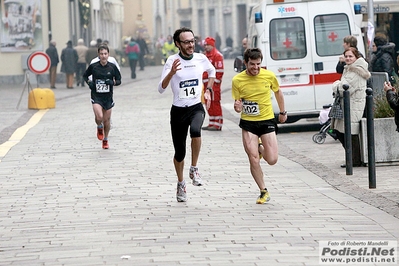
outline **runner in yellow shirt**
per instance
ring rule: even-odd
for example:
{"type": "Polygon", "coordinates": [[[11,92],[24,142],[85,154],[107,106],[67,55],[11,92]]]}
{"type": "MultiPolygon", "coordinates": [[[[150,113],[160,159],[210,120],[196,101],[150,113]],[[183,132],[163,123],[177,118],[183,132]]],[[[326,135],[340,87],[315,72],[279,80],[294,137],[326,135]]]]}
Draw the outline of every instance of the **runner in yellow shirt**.
{"type": "Polygon", "coordinates": [[[278,148],[276,134],[277,125],[274,118],[274,112],[272,107],[271,96],[272,91],[273,91],[279,107],[279,122],[284,123],[287,119],[287,112],[285,111],[284,98],[283,94],[279,87],[277,79],[273,72],[261,68],[261,64],[263,57],[261,50],[257,48],[246,49],[244,56],[244,63],[247,69],[236,75],[232,81],[232,94],[234,101],[234,110],[239,113],[241,112],[241,117],[239,125],[242,130],[242,135],[243,145],[248,157],[250,164],[250,170],[252,175],[260,190],[260,195],[257,199],[256,204],[263,204],[271,199],[265,185],[263,174],[260,164],[260,155],[262,155],[266,162],[270,165],[276,164],[278,159],[278,148]]]}

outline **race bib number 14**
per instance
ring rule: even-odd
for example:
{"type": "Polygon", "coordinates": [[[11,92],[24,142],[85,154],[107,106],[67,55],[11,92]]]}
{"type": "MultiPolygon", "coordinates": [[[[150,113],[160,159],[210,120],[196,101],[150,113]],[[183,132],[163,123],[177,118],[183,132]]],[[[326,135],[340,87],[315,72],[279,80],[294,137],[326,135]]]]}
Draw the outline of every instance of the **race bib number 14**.
{"type": "Polygon", "coordinates": [[[200,93],[199,83],[198,79],[194,79],[192,80],[188,80],[180,82],[179,87],[180,91],[179,92],[179,99],[185,99],[196,98],[200,93]]]}

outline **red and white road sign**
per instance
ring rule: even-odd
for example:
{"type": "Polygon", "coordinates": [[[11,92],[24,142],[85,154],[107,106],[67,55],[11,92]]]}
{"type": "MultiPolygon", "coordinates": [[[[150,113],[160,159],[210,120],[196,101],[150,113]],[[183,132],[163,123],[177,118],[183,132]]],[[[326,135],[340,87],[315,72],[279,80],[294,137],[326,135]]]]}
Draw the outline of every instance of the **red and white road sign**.
{"type": "Polygon", "coordinates": [[[30,70],[36,74],[41,74],[49,70],[49,69],[51,65],[51,61],[49,57],[46,53],[38,51],[37,52],[33,52],[28,58],[28,62],[27,62],[29,70],[30,70]]]}

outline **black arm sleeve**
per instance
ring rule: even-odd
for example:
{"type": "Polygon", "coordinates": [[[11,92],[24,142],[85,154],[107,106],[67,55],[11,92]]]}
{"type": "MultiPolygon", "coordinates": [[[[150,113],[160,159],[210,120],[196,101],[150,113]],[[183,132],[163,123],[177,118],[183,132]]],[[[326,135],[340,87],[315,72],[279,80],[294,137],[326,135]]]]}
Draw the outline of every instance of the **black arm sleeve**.
{"type": "Polygon", "coordinates": [[[382,71],[388,73],[388,74],[390,77],[393,69],[393,60],[390,54],[386,53],[385,53],[380,57],[381,63],[382,71]]]}
{"type": "Polygon", "coordinates": [[[394,91],[390,90],[386,92],[386,97],[388,102],[390,106],[393,110],[398,110],[399,108],[399,100],[398,96],[394,91]]]}
{"type": "Polygon", "coordinates": [[[344,66],[347,64],[344,62],[340,62],[340,60],[337,64],[336,68],[336,72],[342,74],[344,69],[344,66]]]}

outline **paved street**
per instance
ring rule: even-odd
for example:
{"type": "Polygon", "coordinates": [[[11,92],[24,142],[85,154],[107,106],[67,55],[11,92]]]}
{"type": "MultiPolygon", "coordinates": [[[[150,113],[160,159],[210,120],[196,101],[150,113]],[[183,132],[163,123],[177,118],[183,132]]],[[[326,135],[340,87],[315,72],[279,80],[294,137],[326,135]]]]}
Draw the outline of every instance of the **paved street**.
{"type": "Polygon", "coordinates": [[[136,80],[131,81],[128,68],[122,68],[123,84],[115,89],[111,131],[109,138],[110,150],[103,150],[96,136],[96,129],[87,87],[68,90],[64,84],[56,84],[56,108],[47,110],[29,110],[27,106],[28,90],[23,91],[24,84],[11,86],[1,85],[0,162],[0,265],[216,265],[319,265],[319,241],[346,240],[399,240],[399,205],[398,164],[377,167],[377,189],[368,189],[368,172],[366,167],[354,169],[352,176],[347,176],[340,166],[344,161],[344,151],[340,144],[329,137],[321,146],[312,141],[313,132],[282,133],[278,135],[280,154],[279,161],[274,167],[261,162],[272,201],[264,205],[254,204],[259,192],[249,172],[249,164],[241,143],[241,131],[237,124],[240,116],[233,111],[231,95],[232,60],[225,60],[226,72],[223,82],[224,127],[221,132],[203,131],[203,143],[199,163],[199,168],[205,184],[201,187],[194,187],[189,181],[190,150],[188,145],[185,169],[188,197],[187,203],[177,203],[175,194],[177,180],[172,162],[173,150],[169,126],[169,112],[172,99],[170,88],[162,95],[156,90],[163,66],[148,66],[145,71],[138,71],[136,80]],[[20,108],[16,108],[22,93],[20,108]]]}

